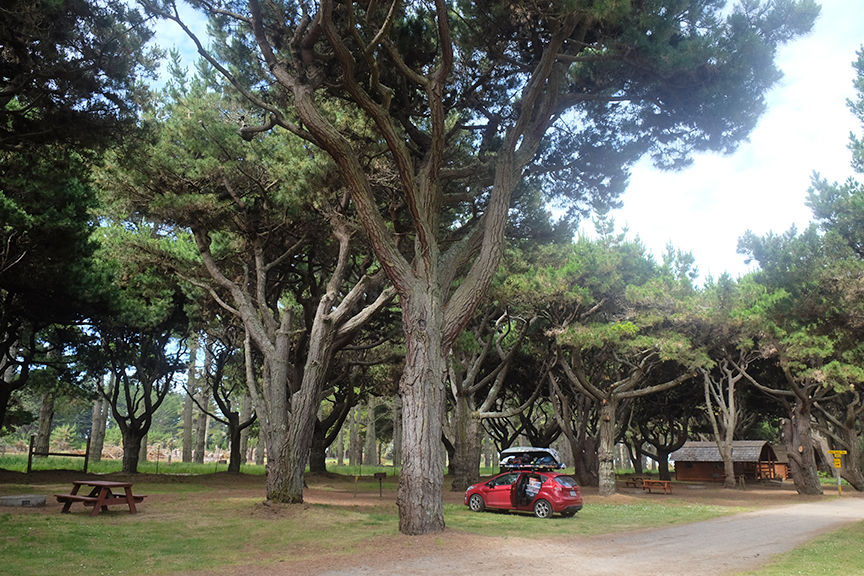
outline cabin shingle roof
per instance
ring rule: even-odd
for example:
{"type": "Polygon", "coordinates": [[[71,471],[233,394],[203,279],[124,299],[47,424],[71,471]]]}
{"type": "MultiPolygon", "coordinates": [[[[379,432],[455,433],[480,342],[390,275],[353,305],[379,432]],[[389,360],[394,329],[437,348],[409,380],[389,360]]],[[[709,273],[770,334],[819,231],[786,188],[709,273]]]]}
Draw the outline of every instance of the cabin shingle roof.
{"type": "MultiPolygon", "coordinates": [[[[679,462],[718,462],[722,461],[716,442],[691,441],[684,444],[682,448],[670,454],[670,459],[679,462]]],[[[767,441],[734,441],[732,457],[734,462],[759,462],[764,446],[769,446],[769,450],[773,451],[767,441]]],[[[775,461],[777,457],[772,454],[775,461]]]]}

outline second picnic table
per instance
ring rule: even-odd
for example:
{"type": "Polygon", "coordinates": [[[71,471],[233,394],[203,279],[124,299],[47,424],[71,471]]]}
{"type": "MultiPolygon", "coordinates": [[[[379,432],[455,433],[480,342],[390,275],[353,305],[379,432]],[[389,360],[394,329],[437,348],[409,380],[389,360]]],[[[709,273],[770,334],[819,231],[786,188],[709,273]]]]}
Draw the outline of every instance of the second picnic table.
{"type": "Polygon", "coordinates": [[[658,489],[662,489],[664,494],[672,492],[672,482],[669,480],[643,479],[642,484],[642,489],[647,491],[651,493],[652,488],[658,489]]]}
{"type": "Polygon", "coordinates": [[[70,494],[56,494],[57,501],[66,503],[60,513],[68,513],[72,503],[81,502],[86,506],[93,506],[90,516],[95,516],[101,511],[107,511],[107,507],[111,505],[127,505],[131,514],[137,513],[135,504],[143,501],[144,495],[136,495],[132,493],[132,483],[128,482],[103,481],[98,480],[75,480],[70,494]],[[77,494],[82,485],[92,487],[89,495],[85,496],[77,494]],[[118,490],[123,489],[123,494],[115,494],[114,490],[118,490]]]}

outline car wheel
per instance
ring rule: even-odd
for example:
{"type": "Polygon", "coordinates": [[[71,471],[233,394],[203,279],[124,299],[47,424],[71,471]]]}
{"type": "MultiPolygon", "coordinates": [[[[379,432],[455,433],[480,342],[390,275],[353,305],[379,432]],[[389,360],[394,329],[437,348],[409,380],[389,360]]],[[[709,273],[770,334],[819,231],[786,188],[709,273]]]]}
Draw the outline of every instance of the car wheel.
{"type": "Polygon", "coordinates": [[[535,502],[533,508],[535,515],[539,518],[551,518],[553,514],[553,509],[550,503],[546,500],[540,499],[535,502]]]}
{"type": "Polygon", "coordinates": [[[481,512],[485,510],[485,503],[482,497],[478,494],[473,494],[469,499],[469,507],[472,511],[477,512],[481,512]]]}

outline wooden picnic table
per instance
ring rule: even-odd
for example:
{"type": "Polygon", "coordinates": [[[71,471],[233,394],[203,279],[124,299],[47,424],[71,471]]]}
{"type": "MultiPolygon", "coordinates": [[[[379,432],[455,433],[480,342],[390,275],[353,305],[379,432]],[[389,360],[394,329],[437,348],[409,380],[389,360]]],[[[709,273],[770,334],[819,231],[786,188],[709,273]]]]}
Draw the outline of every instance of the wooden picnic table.
{"type": "Polygon", "coordinates": [[[642,487],[645,480],[650,480],[650,477],[636,476],[631,476],[624,481],[627,486],[633,486],[634,488],[638,487],[642,487]]]}
{"type": "Polygon", "coordinates": [[[93,506],[90,516],[96,516],[100,511],[107,511],[109,505],[127,505],[131,514],[137,513],[135,503],[141,503],[145,496],[132,494],[132,482],[121,482],[94,480],[75,480],[70,494],[56,494],[57,501],[66,503],[60,513],[68,513],[72,503],[80,502],[87,506],[93,506]],[[77,494],[82,485],[92,487],[89,495],[85,496],[77,494]],[[123,494],[113,492],[118,491],[122,488],[123,494]]]}
{"type": "Polygon", "coordinates": [[[644,479],[642,483],[642,488],[652,494],[652,488],[662,489],[664,494],[672,492],[672,483],[670,480],[666,480],[644,479]]]}

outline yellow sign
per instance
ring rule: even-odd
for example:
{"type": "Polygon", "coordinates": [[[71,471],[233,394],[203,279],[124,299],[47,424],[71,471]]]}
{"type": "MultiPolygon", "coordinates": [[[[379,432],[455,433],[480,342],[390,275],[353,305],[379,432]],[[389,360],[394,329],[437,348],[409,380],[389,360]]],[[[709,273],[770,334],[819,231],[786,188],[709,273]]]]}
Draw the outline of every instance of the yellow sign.
{"type": "Polygon", "coordinates": [[[841,459],[835,457],[834,460],[834,467],[837,468],[841,468],[841,459]]]}
{"type": "Polygon", "coordinates": [[[847,450],[828,450],[827,452],[830,454],[837,456],[838,455],[843,455],[847,454],[847,450]]]}

